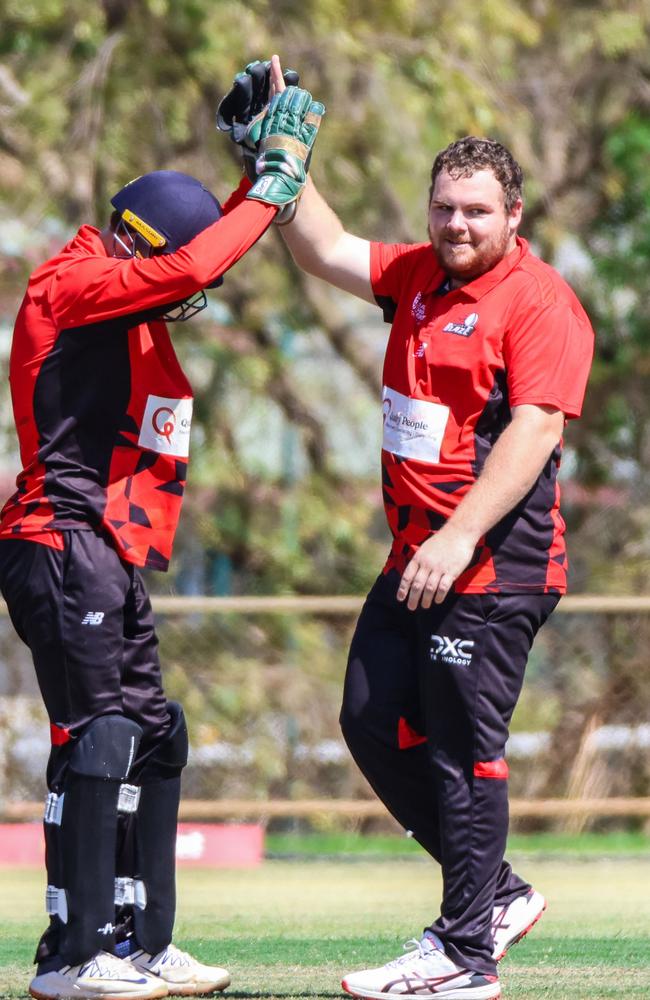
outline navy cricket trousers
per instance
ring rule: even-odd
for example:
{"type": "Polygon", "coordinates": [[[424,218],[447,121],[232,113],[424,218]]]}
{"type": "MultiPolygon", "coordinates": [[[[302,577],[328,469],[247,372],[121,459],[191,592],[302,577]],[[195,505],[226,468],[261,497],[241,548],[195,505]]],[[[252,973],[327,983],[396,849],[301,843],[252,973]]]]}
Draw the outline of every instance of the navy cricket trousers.
{"type": "Polygon", "coordinates": [[[442,866],[443,894],[441,915],[430,927],[444,942],[447,954],[457,965],[493,975],[491,918],[494,904],[504,905],[530,888],[504,860],[508,823],[507,767],[504,756],[509,723],[522,686],[526,662],[535,635],[559,600],[558,594],[452,594],[441,604],[413,612],[395,598],[400,576],[394,571],[379,577],[365,601],[352,642],[345,681],[341,725],[348,747],[367,780],[395,818],[442,866]]]}

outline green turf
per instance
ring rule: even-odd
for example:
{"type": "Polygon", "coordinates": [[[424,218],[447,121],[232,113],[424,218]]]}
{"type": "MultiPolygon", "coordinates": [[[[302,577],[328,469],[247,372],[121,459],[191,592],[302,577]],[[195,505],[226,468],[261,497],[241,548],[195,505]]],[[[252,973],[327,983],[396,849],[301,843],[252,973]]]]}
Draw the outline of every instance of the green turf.
{"type": "MultiPolygon", "coordinates": [[[[181,870],[179,878],[179,910],[176,941],[204,960],[226,965],[233,972],[233,985],[226,995],[243,1000],[256,997],[281,1000],[339,997],[341,973],[383,961],[400,953],[402,942],[415,935],[435,915],[441,887],[435,867],[412,857],[374,861],[267,861],[257,869],[246,871],[181,870]]],[[[536,929],[501,964],[504,1000],[599,1000],[650,997],[650,860],[619,858],[578,863],[557,860],[527,861],[524,872],[549,898],[549,910],[536,929]]],[[[42,924],[43,875],[32,870],[0,870],[0,997],[24,998],[34,943],[42,924]]]]}
{"type": "MultiPolygon", "coordinates": [[[[363,835],[352,832],[316,832],[312,833],[283,833],[267,834],[265,843],[267,855],[272,858],[326,856],[337,855],[371,857],[387,856],[426,857],[420,845],[414,840],[404,835],[363,835]]],[[[568,858],[618,856],[650,857],[650,836],[639,831],[614,831],[605,833],[566,834],[551,832],[545,833],[510,835],[507,853],[515,855],[530,855],[568,858]]]]}

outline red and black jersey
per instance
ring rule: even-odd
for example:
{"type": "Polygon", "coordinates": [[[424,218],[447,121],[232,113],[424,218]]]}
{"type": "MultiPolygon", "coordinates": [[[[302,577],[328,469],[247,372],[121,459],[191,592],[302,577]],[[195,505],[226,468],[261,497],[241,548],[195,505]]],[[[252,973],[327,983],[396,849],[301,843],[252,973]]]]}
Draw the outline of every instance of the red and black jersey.
{"type": "MultiPolygon", "coordinates": [[[[392,327],[384,364],[384,430],[382,465],[385,508],[394,540],[385,571],[394,567],[401,573],[421,542],[443,525],[478,477],[492,446],[511,419],[511,407],[523,404],[550,405],[564,412],[567,417],[579,417],[591,362],[594,337],[590,322],[572,290],[556,271],[531,253],[526,242],[518,237],[516,248],[493,269],[456,290],[450,290],[430,244],[408,245],[371,244],[371,282],[377,300],[392,327]]],[[[560,443],[528,495],[481,539],[469,568],[456,580],[455,592],[565,592],[567,564],[557,478],[561,452],[560,443]]]]}
{"type": "Polygon", "coordinates": [[[144,259],[118,259],[108,256],[96,229],[85,225],[60,253],[33,272],[16,321],[10,361],[10,384],[23,468],[17,479],[17,489],[0,513],[0,538],[26,538],[62,549],[61,530],[88,527],[108,534],[121,557],[137,565],[167,569],[186,481],[193,392],[178,362],[165,323],[150,317],[166,305],[185,300],[220,276],[254,244],[274,219],[275,208],[243,198],[250,185],[245,180],[224,206],[224,216],[175,253],[144,259]]]}

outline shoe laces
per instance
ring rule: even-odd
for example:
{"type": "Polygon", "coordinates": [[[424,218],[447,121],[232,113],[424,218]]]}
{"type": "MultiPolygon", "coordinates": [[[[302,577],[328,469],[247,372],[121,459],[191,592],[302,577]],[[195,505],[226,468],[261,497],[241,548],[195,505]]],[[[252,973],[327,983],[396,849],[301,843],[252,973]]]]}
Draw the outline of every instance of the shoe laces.
{"type": "Polygon", "coordinates": [[[425,935],[421,939],[413,938],[408,940],[402,945],[406,953],[387,963],[387,966],[392,967],[399,966],[411,962],[416,959],[427,959],[431,957],[432,953],[438,950],[436,945],[433,939],[425,935]]]}
{"type": "Polygon", "coordinates": [[[107,952],[102,951],[96,954],[93,958],[79,966],[79,976],[87,976],[91,978],[116,979],[121,979],[125,978],[125,972],[129,971],[122,960],[107,952]]]}
{"type": "Polygon", "coordinates": [[[161,965],[176,966],[191,966],[195,961],[188,953],[183,951],[172,943],[170,943],[159,958],[161,965]]]}

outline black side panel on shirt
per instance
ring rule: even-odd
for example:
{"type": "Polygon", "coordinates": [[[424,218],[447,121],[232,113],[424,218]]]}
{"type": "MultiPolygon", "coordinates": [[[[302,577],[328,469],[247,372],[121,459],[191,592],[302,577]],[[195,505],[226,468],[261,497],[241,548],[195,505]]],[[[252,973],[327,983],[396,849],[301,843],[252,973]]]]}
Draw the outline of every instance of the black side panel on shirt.
{"type": "Polygon", "coordinates": [[[384,322],[391,324],[394,320],[397,309],[397,303],[391,298],[387,296],[375,295],[375,298],[378,305],[382,309],[384,322]]]}
{"type": "MultiPolygon", "coordinates": [[[[491,553],[498,587],[507,591],[509,585],[526,583],[544,590],[550,547],[553,541],[554,527],[550,514],[555,500],[555,482],[560,451],[558,447],[528,494],[500,521],[486,535],[486,544],[491,553]],[[522,566],[526,566],[527,579],[522,579],[522,566]]],[[[475,458],[473,462],[473,472],[478,478],[494,445],[511,420],[511,415],[505,370],[495,372],[494,384],[475,430],[475,458]]]]}
{"type": "Polygon", "coordinates": [[[496,441],[511,420],[511,413],[508,396],[506,372],[502,369],[496,371],[493,384],[490,393],[480,417],[477,422],[474,433],[474,443],[475,455],[472,465],[472,470],[475,477],[480,475],[486,460],[496,441]]]}
{"type": "Polygon", "coordinates": [[[127,324],[124,317],[117,320],[62,331],[40,370],[34,391],[34,413],[39,439],[39,461],[47,464],[46,495],[54,507],[56,526],[62,528],[82,523],[100,526],[106,499],[105,492],[112,454],[130,398],[130,368],[127,324]]]}
{"type": "MultiPolygon", "coordinates": [[[[555,527],[550,513],[555,501],[556,481],[560,450],[557,446],[533,487],[514,509],[486,534],[486,543],[492,552],[497,585],[507,593],[509,585],[527,583],[533,589],[546,587],[548,565],[555,527]],[[528,565],[528,579],[522,580],[522,565],[528,565]],[[529,554],[534,553],[535,559],[529,554]]],[[[563,552],[558,558],[562,563],[566,559],[563,552]]]]}

